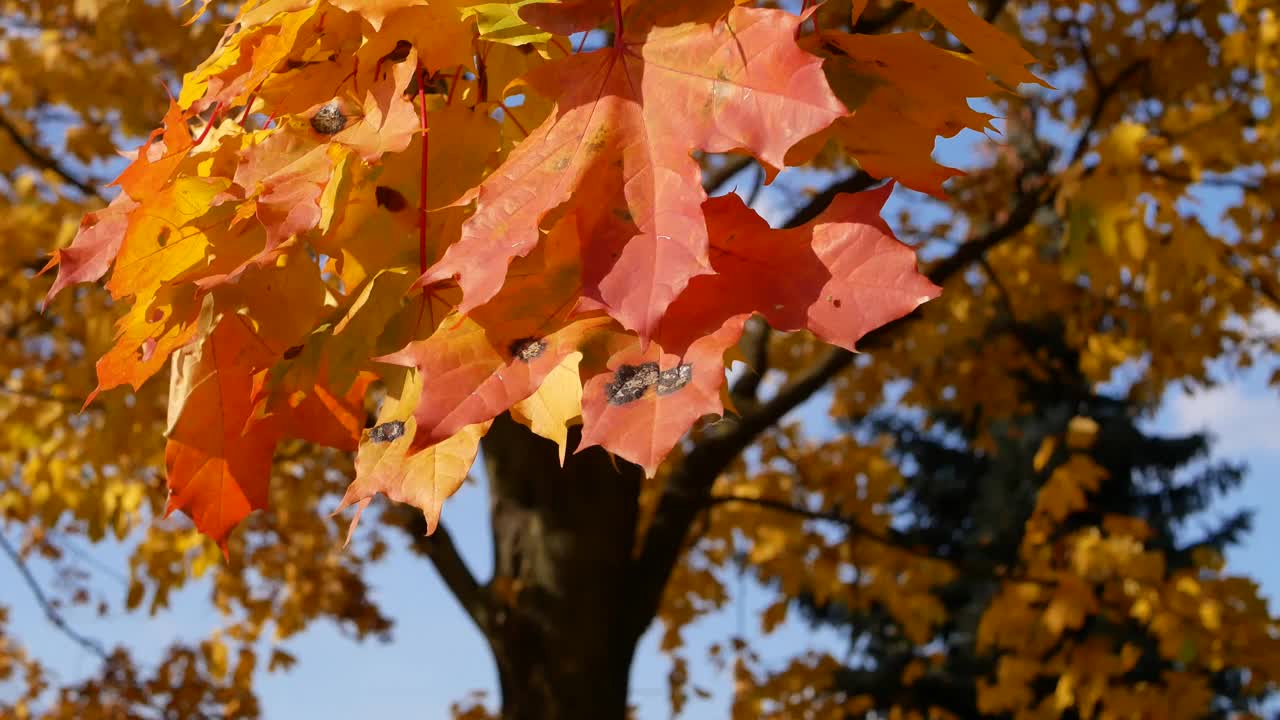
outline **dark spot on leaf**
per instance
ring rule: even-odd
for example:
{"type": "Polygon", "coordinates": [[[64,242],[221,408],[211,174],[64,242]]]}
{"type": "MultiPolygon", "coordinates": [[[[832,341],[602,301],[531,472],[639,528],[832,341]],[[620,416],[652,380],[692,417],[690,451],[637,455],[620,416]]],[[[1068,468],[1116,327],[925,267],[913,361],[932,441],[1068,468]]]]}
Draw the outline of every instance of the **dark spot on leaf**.
{"type": "Polygon", "coordinates": [[[383,207],[392,212],[399,212],[405,209],[408,203],[407,200],[403,194],[391,187],[379,185],[375,187],[375,196],[376,202],[379,207],[383,207]]]}
{"type": "Polygon", "coordinates": [[[163,309],[157,307],[150,310],[147,316],[147,322],[154,324],[160,322],[164,317],[164,313],[163,309]]]}
{"type": "Polygon", "coordinates": [[[157,244],[161,247],[165,247],[170,239],[172,233],[172,229],[166,226],[161,228],[157,236],[157,244]]]}
{"type": "Polygon", "coordinates": [[[427,82],[425,91],[429,94],[447,94],[449,90],[448,80],[441,76],[434,76],[427,82]]]}
{"type": "Polygon", "coordinates": [[[647,389],[655,384],[660,376],[657,362],[647,362],[637,366],[623,364],[614,374],[614,380],[605,385],[605,396],[608,403],[617,406],[625,405],[641,398],[647,389]]]}
{"type": "Polygon", "coordinates": [[[383,57],[383,61],[394,62],[400,62],[406,59],[413,48],[412,43],[406,40],[398,40],[393,50],[383,57]]]}
{"type": "Polygon", "coordinates": [[[403,436],[405,431],[405,423],[402,421],[390,421],[376,426],[370,432],[370,440],[381,443],[391,442],[403,436]]]}
{"type": "Polygon", "coordinates": [[[835,308],[842,308],[842,301],[838,298],[832,298],[831,301],[835,308]]]}
{"type": "Polygon", "coordinates": [[[545,341],[535,338],[522,338],[515,341],[511,344],[509,349],[511,354],[514,358],[523,362],[528,363],[539,357],[545,352],[547,345],[545,341]]]}
{"type": "Polygon", "coordinates": [[[300,355],[304,349],[304,345],[296,345],[285,350],[283,354],[284,359],[288,360],[293,359],[300,355]]]}
{"type": "Polygon", "coordinates": [[[336,101],[332,101],[319,109],[310,120],[310,124],[316,132],[325,135],[332,135],[341,131],[346,125],[347,119],[336,101]]]}
{"type": "Polygon", "coordinates": [[[629,209],[630,208],[613,208],[612,214],[621,220],[628,223],[633,222],[633,217],[629,209]]]}
{"type": "Polygon", "coordinates": [[[666,395],[676,392],[690,383],[692,379],[692,363],[683,363],[678,366],[661,372],[658,377],[656,384],[656,391],[658,395],[666,395]]]}

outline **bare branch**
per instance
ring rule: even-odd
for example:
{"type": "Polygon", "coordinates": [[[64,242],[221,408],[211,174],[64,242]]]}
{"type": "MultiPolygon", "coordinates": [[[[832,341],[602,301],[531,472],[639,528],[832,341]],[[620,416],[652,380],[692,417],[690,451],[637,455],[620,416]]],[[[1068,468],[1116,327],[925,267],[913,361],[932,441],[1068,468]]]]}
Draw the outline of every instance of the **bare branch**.
{"type": "Polygon", "coordinates": [[[447,528],[441,523],[432,535],[426,535],[426,523],[421,513],[410,506],[397,504],[385,510],[387,519],[400,528],[409,536],[412,550],[430,560],[445,584],[482,633],[487,632],[491,599],[489,591],[478,582],[457,549],[447,528]]]}
{"type": "Polygon", "coordinates": [[[705,506],[709,508],[730,503],[750,505],[805,518],[811,520],[829,522],[843,526],[851,535],[928,560],[950,564],[949,559],[937,557],[918,547],[908,543],[906,539],[897,534],[885,535],[871,530],[852,517],[836,511],[818,511],[796,506],[783,501],[762,498],[727,495],[715,495],[707,498],[705,506]]]}
{"type": "Polygon", "coordinates": [[[735,403],[742,409],[755,406],[759,386],[768,370],[768,351],[772,330],[762,317],[755,317],[750,322],[749,331],[742,339],[742,349],[750,367],[731,387],[730,394],[735,403]]]}
{"type": "MultiPolygon", "coordinates": [[[[1091,75],[1097,85],[1097,99],[1073,150],[1069,157],[1069,165],[1073,165],[1081,160],[1088,149],[1090,136],[1097,130],[1107,106],[1124,84],[1140,71],[1150,67],[1150,56],[1134,59],[1110,80],[1104,83],[1099,83],[1101,76],[1094,67],[1091,75]]],[[[1172,39],[1183,23],[1192,18],[1199,9],[1199,4],[1190,4],[1180,9],[1164,38],[1165,42],[1172,39]]],[[[1080,53],[1089,67],[1093,64],[1082,43],[1080,53]]]]}
{"type": "Polygon", "coordinates": [[[706,499],[705,507],[731,503],[745,504],[813,520],[829,522],[843,526],[851,535],[916,557],[922,560],[939,563],[947,566],[959,574],[974,578],[985,578],[995,581],[1003,580],[1036,584],[1048,587],[1056,587],[1060,582],[1055,578],[1037,577],[1024,571],[1002,572],[997,568],[993,568],[954,558],[935,555],[923,547],[911,544],[908,539],[896,533],[882,534],[865,527],[858,520],[835,511],[815,511],[781,501],[762,498],[729,496],[711,496],[706,499]]]}
{"type": "Polygon", "coordinates": [[[752,165],[754,161],[750,156],[730,156],[723,166],[711,169],[705,174],[702,184],[707,194],[714,194],[740,173],[752,165]]]}
{"type": "Polygon", "coordinates": [[[814,219],[827,208],[837,195],[865,191],[879,181],[863,171],[859,170],[834,183],[812,197],[809,203],[797,211],[789,218],[783,227],[792,228],[804,224],[814,219]]]}
{"type": "Polygon", "coordinates": [[[62,615],[49,599],[23,559],[4,534],[0,532],[0,547],[10,558],[48,620],[54,627],[73,641],[102,660],[107,661],[110,656],[100,642],[77,631],[68,624],[62,615]]]}
{"type": "Polygon", "coordinates": [[[76,177],[60,163],[52,157],[44,153],[28,140],[4,114],[0,111],[0,128],[10,137],[11,141],[39,167],[53,172],[85,195],[106,201],[98,188],[76,177]]]}

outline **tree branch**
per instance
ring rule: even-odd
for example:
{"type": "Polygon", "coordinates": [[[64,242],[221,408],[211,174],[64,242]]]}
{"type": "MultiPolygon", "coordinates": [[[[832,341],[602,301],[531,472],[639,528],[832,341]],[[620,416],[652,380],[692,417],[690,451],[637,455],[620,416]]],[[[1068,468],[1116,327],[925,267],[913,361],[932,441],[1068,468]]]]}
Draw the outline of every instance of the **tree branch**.
{"type": "MultiPolygon", "coordinates": [[[[662,593],[680,555],[692,523],[705,506],[714,482],[735,458],[768,429],[851,365],[854,355],[843,348],[834,348],[820,361],[795,379],[766,403],[736,420],[715,425],[672,472],[647,532],[637,561],[638,585],[644,596],[637,598],[631,619],[633,632],[640,635],[656,613],[662,593]]],[[[1053,200],[1055,188],[1021,194],[1015,207],[1003,223],[961,245],[955,253],[934,265],[927,275],[935,284],[943,285],[994,246],[1015,235],[1030,224],[1037,210],[1053,200]]],[[[799,225],[817,216],[838,193],[871,185],[870,178],[860,172],[835,183],[794,214],[787,226],[799,225]]],[[[920,314],[914,313],[867,334],[858,343],[862,348],[883,346],[906,329],[920,314]]]]}
{"type": "Polygon", "coordinates": [[[764,498],[742,497],[726,495],[708,497],[704,506],[710,508],[720,505],[734,503],[750,505],[786,514],[794,515],[811,520],[829,522],[842,526],[853,536],[929,561],[938,562],[960,569],[954,560],[935,556],[925,549],[909,544],[906,539],[898,535],[885,535],[869,529],[854,518],[842,514],[838,511],[817,511],[793,505],[786,502],[764,498]]]}
{"type": "Polygon", "coordinates": [[[1097,130],[1107,106],[1123,84],[1148,64],[1149,60],[1145,58],[1140,58],[1132,62],[1106,84],[1098,88],[1098,98],[1094,105],[1089,117],[1069,157],[1068,165],[1073,165],[1081,160],[1088,149],[1090,136],[1097,130]]]}
{"type": "MultiPolygon", "coordinates": [[[[1097,100],[1070,156],[1068,165],[1073,165],[1081,160],[1088,149],[1089,138],[1099,125],[1107,105],[1124,83],[1140,70],[1149,67],[1150,57],[1143,57],[1132,61],[1107,83],[1098,85],[1097,92],[1097,100]]],[[[1170,28],[1165,34],[1164,41],[1170,41],[1181,27],[1182,23],[1193,17],[1200,7],[1196,2],[1179,9],[1170,28]]],[[[1101,77],[1082,43],[1080,50],[1082,59],[1091,70],[1091,75],[1097,82],[1101,77]]]]}
{"type": "Polygon", "coordinates": [[[755,317],[750,321],[751,331],[742,339],[742,350],[750,366],[732,386],[729,393],[738,406],[755,405],[760,384],[768,370],[768,351],[772,330],[762,317],[755,317]]]}
{"type": "Polygon", "coordinates": [[[722,166],[708,170],[704,175],[702,182],[705,192],[712,195],[719,190],[741,172],[752,165],[754,161],[750,156],[743,155],[741,156],[730,156],[722,166]]]}
{"type": "Polygon", "coordinates": [[[1026,582],[1049,587],[1057,586],[1059,582],[1055,579],[1030,575],[1023,571],[1001,572],[989,567],[981,566],[963,560],[935,555],[925,548],[910,544],[906,537],[896,534],[885,535],[869,529],[854,518],[842,514],[837,511],[815,511],[777,500],[726,495],[722,496],[709,496],[703,506],[708,508],[723,504],[732,503],[746,504],[813,520],[829,522],[843,526],[851,535],[918,558],[927,561],[940,563],[949,567],[959,575],[996,581],[1026,582]]]}
{"type": "Polygon", "coordinates": [[[827,208],[838,194],[863,192],[879,181],[860,169],[859,170],[829,186],[811,198],[810,202],[793,214],[784,225],[785,228],[793,228],[804,224],[814,219],[827,208]]]}
{"type": "Polygon", "coordinates": [[[0,547],[13,563],[48,620],[54,627],[73,641],[102,660],[107,661],[110,656],[100,642],[77,631],[68,624],[65,619],[49,599],[23,559],[4,534],[0,532],[0,547]]]}
{"type": "Polygon", "coordinates": [[[491,606],[491,597],[488,589],[479,583],[461,556],[447,528],[441,523],[432,535],[426,535],[426,523],[421,513],[410,506],[398,504],[387,509],[388,519],[403,529],[409,537],[412,551],[428,558],[450,591],[482,633],[487,633],[491,606]]]}
{"type": "Polygon", "coordinates": [[[0,128],[10,137],[11,141],[39,167],[51,171],[85,195],[97,198],[105,201],[105,198],[96,187],[76,177],[54,158],[44,153],[27,140],[13,123],[0,111],[0,128]]]}

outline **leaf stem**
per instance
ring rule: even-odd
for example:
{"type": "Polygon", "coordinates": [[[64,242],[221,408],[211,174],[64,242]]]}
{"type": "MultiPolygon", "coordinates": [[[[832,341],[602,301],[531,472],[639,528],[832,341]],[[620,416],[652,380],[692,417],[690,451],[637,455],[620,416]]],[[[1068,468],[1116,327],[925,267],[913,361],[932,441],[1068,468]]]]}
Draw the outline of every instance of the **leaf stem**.
{"type": "Polygon", "coordinates": [[[257,96],[257,89],[248,96],[248,98],[244,107],[244,110],[239,120],[239,124],[242,128],[246,127],[246,123],[251,113],[252,106],[257,96]]]}
{"type": "Polygon", "coordinates": [[[206,125],[194,144],[198,146],[207,136],[222,113],[224,108],[224,101],[219,101],[215,106],[206,125]]]}
{"type": "Polygon", "coordinates": [[[527,137],[529,133],[525,127],[516,117],[510,108],[503,103],[498,103],[508,118],[513,122],[525,137],[527,137]]]}
{"type": "MultiPolygon", "coordinates": [[[[424,275],[427,270],[427,194],[429,174],[429,123],[425,89],[428,81],[427,71],[419,64],[418,95],[420,114],[420,128],[422,132],[422,142],[420,164],[420,179],[418,212],[419,250],[419,264],[420,274],[424,275]]],[[[428,303],[428,294],[423,292],[417,324],[420,325],[428,303]]]]}
{"type": "Polygon", "coordinates": [[[624,48],[624,42],[623,38],[624,34],[623,15],[621,0],[613,0],[614,20],[615,27],[614,30],[614,48],[619,49],[624,48]]]}
{"type": "Polygon", "coordinates": [[[449,85],[449,91],[446,100],[446,106],[452,105],[451,104],[455,94],[456,88],[460,80],[462,69],[462,65],[459,65],[455,71],[449,85]]]}

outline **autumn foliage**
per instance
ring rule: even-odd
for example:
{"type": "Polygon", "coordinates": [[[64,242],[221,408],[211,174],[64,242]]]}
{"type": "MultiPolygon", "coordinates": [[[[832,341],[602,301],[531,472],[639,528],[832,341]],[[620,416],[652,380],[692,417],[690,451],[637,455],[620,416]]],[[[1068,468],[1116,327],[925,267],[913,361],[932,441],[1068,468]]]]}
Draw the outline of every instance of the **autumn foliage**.
{"type": "Polygon", "coordinates": [[[747,152],[775,173],[796,144],[850,114],[824,78],[821,59],[797,44],[800,17],[781,10],[657,3],[613,7],[607,2],[537,7],[536,22],[510,41],[527,65],[518,79],[474,67],[474,20],[448,5],[264,2],[245,5],[213,56],[187,76],[163,123],[116,181],[122,191],[108,208],[87,216],[75,241],[49,263],[60,272],[49,297],[69,284],[102,278],[114,298],[130,303],[113,346],[98,363],[98,393],[126,384],[137,389],[174,359],[170,383],[166,461],[170,510],[181,509],[219,543],[248,512],[266,507],[272,455],[280,437],[295,437],[345,450],[359,445],[356,477],[341,503],[365,505],[379,492],[422,508],[434,530],[443,501],[462,484],[490,420],[507,410],[564,448],[565,425],[582,417],[582,449],[598,445],[652,473],[699,417],[722,414],[725,359],[752,313],[761,313],[776,330],[805,330],[851,351],[859,337],[938,294],[878,215],[889,190],[837,199],[828,212],[799,228],[778,233],[737,199],[707,199],[692,152],[747,152]],[[402,388],[372,430],[362,434],[364,394],[375,375],[402,388]],[[589,52],[569,53],[570,39],[548,33],[588,30],[614,18],[611,44],[589,52]],[[494,108],[531,128],[506,154],[494,108]],[[501,99],[516,91],[540,94],[546,107],[505,108],[501,99]],[[211,118],[197,134],[190,121],[207,110],[211,118]]]}
{"type": "MultiPolygon", "coordinates": [[[[64,535],[132,542],[126,608],[165,609],[171,593],[207,572],[226,629],[195,648],[176,646],[147,677],[124,650],[101,650],[104,677],[60,688],[51,717],[165,708],[181,717],[257,715],[251,680],[269,633],[271,671],[296,662],[280,642],[327,616],[369,637],[390,628],[361,575],[388,552],[382,526],[405,529],[495,651],[505,717],[622,717],[637,639],[661,619],[676,713],[692,693],[682,629],[728,602],[724,569],[741,562],[774,595],[760,622],[771,633],[797,604],[882,642],[874,683],[822,653],[768,664],[737,637],[707,650],[710,665],[732,669],[735,717],[964,717],[1201,717],[1215,707],[1247,711],[1280,681],[1276,625],[1254,585],[1224,571],[1221,541],[1181,548],[1163,520],[1119,500],[1146,477],[1096,450],[1108,437],[1097,418],[1153,411],[1169,386],[1207,382],[1210,361],[1244,366],[1280,347],[1248,322],[1280,301],[1277,272],[1276,8],[1255,2],[1057,4],[922,0],[782,3],[721,0],[255,0],[176,7],[110,0],[17,2],[0,57],[0,225],[15,264],[0,309],[5,344],[0,513],[27,532],[14,556],[64,561],[64,535]],[[972,474],[972,514],[947,521],[1004,542],[904,532],[901,518],[946,514],[911,452],[915,429],[866,424],[888,399],[962,435],[971,456],[1002,462],[1000,475],[972,474]],[[440,516],[471,476],[483,446],[495,538],[495,577],[481,584],[460,561],[440,516]],[[995,112],[1006,117],[969,166],[949,168],[934,155],[936,139],[994,131],[995,112]],[[1236,192],[1219,227],[1184,208],[1207,187],[1236,192]],[[793,413],[824,397],[846,432],[829,439],[793,413]],[[1143,366],[1118,412],[1094,390],[1135,362],[1143,366]],[[110,185],[91,177],[127,137],[126,162],[110,185]],[[1029,394],[1059,377],[1073,389],[1072,402],[1029,394]],[[909,697],[941,676],[961,699],[909,697]],[[356,525],[377,494],[390,499],[377,524],[356,525]],[[1000,554],[998,563],[952,553],[964,542],[1000,554]],[[979,499],[1004,494],[1010,505],[979,520],[979,499]],[[760,197],[793,212],[784,223],[766,220],[760,197]],[[912,210],[892,219],[886,204],[907,197],[912,210]]],[[[0,681],[25,673],[27,694],[9,706],[31,715],[48,686],[38,662],[0,633],[0,681]]]]}

